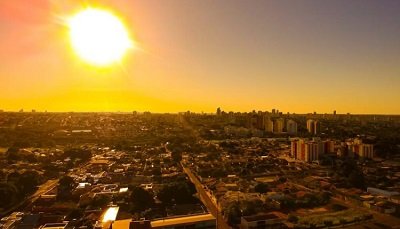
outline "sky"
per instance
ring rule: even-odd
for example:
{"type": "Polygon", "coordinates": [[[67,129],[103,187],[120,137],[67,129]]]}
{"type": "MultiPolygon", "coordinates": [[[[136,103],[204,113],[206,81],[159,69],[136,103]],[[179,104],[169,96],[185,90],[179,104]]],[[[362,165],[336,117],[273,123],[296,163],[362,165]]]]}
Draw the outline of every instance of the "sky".
{"type": "Polygon", "coordinates": [[[276,108],[285,112],[306,113],[310,112],[329,113],[335,110],[339,113],[388,114],[400,114],[400,1],[396,0],[254,0],[250,1],[236,0],[105,0],[99,1],[77,0],[37,0],[33,1],[17,0],[10,1],[0,0],[0,109],[14,111],[21,109],[44,111],[129,111],[176,112],[189,110],[197,112],[214,112],[218,106],[227,111],[270,110],[276,108]],[[120,63],[104,68],[91,66],[78,57],[72,49],[65,20],[88,6],[106,9],[119,16],[128,29],[136,47],[128,52],[120,63]]]}

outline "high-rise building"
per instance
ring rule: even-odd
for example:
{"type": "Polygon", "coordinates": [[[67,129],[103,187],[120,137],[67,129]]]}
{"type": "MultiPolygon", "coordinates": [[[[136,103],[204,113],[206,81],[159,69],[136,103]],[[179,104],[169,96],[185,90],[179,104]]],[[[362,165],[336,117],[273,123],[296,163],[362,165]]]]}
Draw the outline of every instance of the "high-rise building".
{"type": "Polygon", "coordinates": [[[373,150],[374,152],[373,145],[371,144],[361,144],[360,148],[359,149],[359,157],[372,159],[374,157],[374,153],[373,150]]]}
{"type": "Polygon", "coordinates": [[[274,130],[273,126],[273,122],[269,116],[264,116],[264,130],[267,132],[271,132],[271,134],[274,130]]]}
{"type": "Polygon", "coordinates": [[[346,143],[347,147],[347,155],[345,156],[352,158],[354,158],[356,154],[357,151],[358,153],[358,145],[356,145],[352,142],[348,142],[346,143]]]}
{"type": "Polygon", "coordinates": [[[257,128],[258,124],[258,118],[256,114],[250,114],[248,117],[248,128],[254,129],[257,128]]]}
{"type": "Polygon", "coordinates": [[[307,128],[308,132],[314,135],[315,135],[319,134],[320,130],[320,122],[316,120],[309,119],[308,121],[307,119],[307,128]]]}
{"type": "Polygon", "coordinates": [[[262,114],[258,114],[257,117],[257,122],[256,126],[257,124],[257,129],[262,130],[263,130],[265,125],[264,122],[265,122],[264,117],[262,114]]]}
{"type": "Polygon", "coordinates": [[[353,141],[349,141],[345,144],[347,144],[347,152],[349,157],[356,157],[367,158],[372,159],[374,156],[374,152],[373,145],[371,144],[367,144],[363,143],[361,139],[354,139],[353,141]]]}
{"type": "Polygon", "coordinates": [[[305,139],[293,139],[291,143],[291,155],[293,158],[307,162],[311,162],[319,160],[323,153],[323,142],[319,139],[314,139],[310,141],[305,139]]]}
{"type": "Polygon", "coordinates": [[[303,139],[294,139],[291,143],[291,156],[298,160],[302,160],[305,161],[306,143],[307,142],[303,139]]]}
{"type": "Polygon", "coordinates": [[[307,162],[310,162],[315,161],[319,159],[320,150],[320,146],[319,142],[310,141],[312,142],[306,142],[305,153],[305,159],[303,159],[307,162]]]}
{"type": "Polygon", "coordinates": [[[292,158],[296,158],[297,160],[298,144],[299,139],[292,139],[291,142],[291,148],[290,155],[292,158]]]}
{"type": "Polygon", "coordinates": [[[296,122],[292,120],[288,120],[287,123],[286,127],[287,133],[292,134],[297,134],[297,124],[296,122]]]}
{"type": "Polygon", "coordinates": [[[321,127],[320,122],[318,121],[314,121],[314,135],[316,135],[320,133],[321,127]]]}
{"type": "Polygon", "coordinates": [[[307,131],[310,133],[314,133],[314,120],[310,119],[308,119],[306,125],[307,123],[307,131]]]}
{"type": "Polygon", "coordinates": [[[274,129],[273,127],[274,133],[281,133],[283,132],[284,124],[284,120],[283,118],[279,118],[275,120],[274,123],[274,129]]]}
{"type": "Polygon", "coordinates": [[[335,151],[335,142],[331,140],[327,140],[323,141],[324,154],[325,153],[334,153],[335,151]]]}

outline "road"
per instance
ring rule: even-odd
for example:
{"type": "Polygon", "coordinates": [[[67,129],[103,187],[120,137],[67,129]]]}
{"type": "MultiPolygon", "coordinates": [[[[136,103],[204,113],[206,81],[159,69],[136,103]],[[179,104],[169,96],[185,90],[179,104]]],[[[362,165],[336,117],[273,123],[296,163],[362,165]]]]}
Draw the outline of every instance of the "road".
{"type": "MultiPolygon", "coordinates": [[[[223,218],[222,214],[221,213],[216,205],[212,200],[205,190],[203,186],[196,176],[192,173],[190,169],[186,167],[181,163],[183,170],[188,176],[193,184],[194,184],[199,195],[200,199],[207,208],[210,213],[215,217],[216,217],[217,223],[217,228],[220,229],[231,229],[231,228],[223,218]]],[[[181,118],[180,121],[184,127],[191,131],[193,135],[197,140],[198,141],[202,140],[199,133],[184,119],[186,118],[181,118]]],[[[167,149],[167,145],[165,145],[166,151],[171,152],[167,149]]]]}
{"type": "Polygon", "coordinates": [[[187,174],[191,181],[195,186],[196,188],[200,198],[203,203],[214,217],[216,217],[217,221],[217,228],[220,229],[229,229],[231,228],[223,218],[222,214],[221,213],[218,209],[217,207],[211,199],[210,197],[204,189],[203,185],[201,183],[196,176],[192,173],[190,169],[182,165],[183,171],[187,174]]]}

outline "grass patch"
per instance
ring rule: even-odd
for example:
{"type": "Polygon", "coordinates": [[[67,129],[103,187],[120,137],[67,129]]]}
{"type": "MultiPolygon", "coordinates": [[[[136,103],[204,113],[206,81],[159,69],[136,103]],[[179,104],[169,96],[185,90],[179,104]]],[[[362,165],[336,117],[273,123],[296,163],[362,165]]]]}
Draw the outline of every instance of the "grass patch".
{"type": "Polygon", "coordinates": [[[359,210],[349,209],[347,210],[342,211],[327,213],[319,214],[302,217],[299,218],[298,224],[309,225],[315,225],[328,224],[326,223],[333,224],[343,224],[352,222],[365,220],[367,217],[365,212],[359,210]]]}

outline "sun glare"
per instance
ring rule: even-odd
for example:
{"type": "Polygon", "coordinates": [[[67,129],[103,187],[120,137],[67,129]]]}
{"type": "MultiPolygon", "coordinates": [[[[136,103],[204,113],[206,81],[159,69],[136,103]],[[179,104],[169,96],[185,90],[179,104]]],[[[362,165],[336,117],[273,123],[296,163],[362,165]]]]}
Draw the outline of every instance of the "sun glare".
{"type": "Polygon", "coordinates": [[[99,66],[106,66],[120,61],[129,48],[133,47],[133,44],[129,37],[127,30],[119,18],[108,11],[90,8],[77,13],[68,20],[68,24],[71,43],[74,50],[80,58],[91,64],[99,66]]]}

